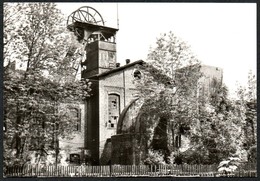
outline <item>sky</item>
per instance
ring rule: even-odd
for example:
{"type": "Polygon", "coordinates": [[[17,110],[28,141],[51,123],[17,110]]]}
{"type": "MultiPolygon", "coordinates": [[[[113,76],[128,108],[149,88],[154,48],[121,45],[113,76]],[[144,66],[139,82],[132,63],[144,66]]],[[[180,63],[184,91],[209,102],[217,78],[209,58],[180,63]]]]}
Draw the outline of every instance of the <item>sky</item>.
{"type": "Polygon", "coordinates": [[[89,6],[95,8],[101,15],[105,21],[105,26],[119,28],[117,35],[117,61],[124,65],[127,58],[132,62],[141,59],[145,61],[150,47],[154,45],[157,37],[161,34],[171,31],[180,38],[191,46],[191,50],[203,64],[219,67],[223,69],[223,80],[230,90],[230,95],[233,96],[237,84],[246,85],[249,69],[256,75],[256,63],[257,59],[256,42],[256,36],[257,32],[256,25],[256,3],[90,3],[88,2],[84,3],[58,3],[58,7],[67,17],[74,11],[83,6],[89,6]]]}

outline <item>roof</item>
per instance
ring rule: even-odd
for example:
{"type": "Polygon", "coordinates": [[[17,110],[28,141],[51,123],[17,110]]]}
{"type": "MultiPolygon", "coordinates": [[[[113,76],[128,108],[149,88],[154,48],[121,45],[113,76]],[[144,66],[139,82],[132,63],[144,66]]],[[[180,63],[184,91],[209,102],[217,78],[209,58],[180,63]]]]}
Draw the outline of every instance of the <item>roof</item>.
{"type": "Polygon", "coordinates": [[[107,38],[112,36],[115,35],[115,34],[119,29],[98,25],[93,24],[84,22],[85,23],[81,22],[77,22],[79,21],[75,22],[74,23],[67,26],[68,29],[71,30],[75,27],[79,27],[87,30],[94,31],[101,31],[103,35],[107,38]]]}
{"type": "Polygon", "coordinates": [[[140,99],[138,98],[136,98],[130,101],[130,102],[123,110],[120,114],[118,121],[117,130],[117,134],[121,134],[123,131],[123,126],[126,114],[131,106],[133,106],[136,101],[140,99]]]}
{"type": "Polygon", "coordinates": [[[105,76],[109,75],[109,74],[117,72],[133,66],[137,64],[141,64],[145,62],[143,60],[139,60],[134,62],[133,62],[120,67],[115,68],[111,70],[98,74],[91,77],[90,78],[104,77],[105,76]]]}

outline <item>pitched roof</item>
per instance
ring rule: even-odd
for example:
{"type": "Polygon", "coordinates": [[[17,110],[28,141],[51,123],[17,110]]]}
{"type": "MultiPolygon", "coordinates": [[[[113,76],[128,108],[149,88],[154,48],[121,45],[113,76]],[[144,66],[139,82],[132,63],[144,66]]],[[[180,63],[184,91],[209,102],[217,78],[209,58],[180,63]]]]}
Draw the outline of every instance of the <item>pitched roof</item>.
{"type": "Polygon", "coordinates": [[[97,78],[106,76],[112,73],[114,73],[125,69],[129,67],[131,67],[137,64],[143,64],[144,62],[143,60],[140,60],[133,62],[120,67],[115,68],[111,70],[98,74],[88,78],[97,78]]]}

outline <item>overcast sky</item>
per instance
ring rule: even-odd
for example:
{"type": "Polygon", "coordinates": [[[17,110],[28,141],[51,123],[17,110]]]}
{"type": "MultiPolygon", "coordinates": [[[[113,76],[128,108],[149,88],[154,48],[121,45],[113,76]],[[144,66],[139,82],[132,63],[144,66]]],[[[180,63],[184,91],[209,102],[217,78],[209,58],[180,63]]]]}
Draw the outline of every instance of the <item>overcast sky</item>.
{"type": "Polygon", "coordinates": [[[250,69],[256,74],[256,3],[160,3],[58,3],[58,6],[62,11],[67,16],[74,11],[83,6],[90,6],[96,9],[102,16],[105,21],[106,26],[117,28],[117,13],[119,20],[119,30],[117,34],[117,61],[124,65],[127,58],[133,61],[141,59],[145,60],[148,53],[149,47],[154,45],[157,37],[162,33],[173,32],[179,37],[190,45],[193,51],[202,62],[203,64],[221,67],[224,71],[224,82],[229,88],[232,95],[236,86],[236,82],[245,85],[247,81],[247,74],[250,69]]]}

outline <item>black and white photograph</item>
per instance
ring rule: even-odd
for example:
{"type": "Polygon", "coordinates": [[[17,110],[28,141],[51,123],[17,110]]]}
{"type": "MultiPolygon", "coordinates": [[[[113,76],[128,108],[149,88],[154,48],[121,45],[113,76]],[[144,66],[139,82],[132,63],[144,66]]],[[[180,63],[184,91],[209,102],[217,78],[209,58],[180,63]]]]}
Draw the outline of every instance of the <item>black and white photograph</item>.
{"type": "Polygon", "coordinates": [[[25,177],[50,178],[56,177],[85,178],[101,177],[118,178],[144,177],[163,178],[194,177],[198,178],[209,177],[257,177],[257,52],[257,3],[165,3],[45,2],[3,2],[3,169],[3,178],[25,177]]]}

